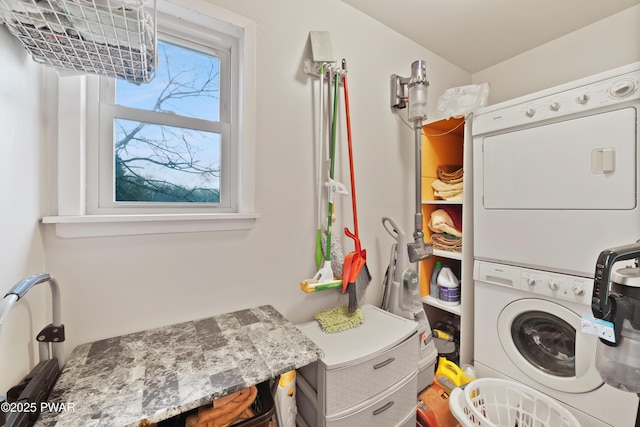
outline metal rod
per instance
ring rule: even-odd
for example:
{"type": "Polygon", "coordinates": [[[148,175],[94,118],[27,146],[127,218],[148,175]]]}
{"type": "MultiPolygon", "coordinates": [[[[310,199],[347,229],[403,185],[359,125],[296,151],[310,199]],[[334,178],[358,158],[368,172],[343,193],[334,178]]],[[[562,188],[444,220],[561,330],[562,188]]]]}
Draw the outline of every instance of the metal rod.
{"type": "Polygon", "coordinates": [[[39,360],[42,362],[47,360],[51,358],[52,356],[52,351],[49,343],[40,341],[39,343],[38,341],[38,348],[39,360]]]}
{"type": "Polygon", "coordinates": [[[20,298],[24,296],[31,288],[37,284],[50,280],[51,276],[45,273],[37,273],[39,274],[34,274],[22,280],[12,287],[8,294],[15,294],[20,298]]]}
{"type": "Polygon", "coordinates": [[[416,174],[415,197],[415,224],[414,231],[422,230],[422,222],[423,222],[421,206],[422,206],[422,152],[422,123],[420,119],[414,122],[415,146],[415,166],[416,174]]]}
{"type": "MultiPolygon", "coordinates": [[[[61,310],[61,297],[60,288],[56,279],[51,275],[49,281],[52,299],[52,325],[56,327],[62,327],[61,310]]],[[[57,359],[59,368],[62,369],[64,365],[64,347],[63,342],[51,343],[51,349],[53,357],[57,359]]]]}

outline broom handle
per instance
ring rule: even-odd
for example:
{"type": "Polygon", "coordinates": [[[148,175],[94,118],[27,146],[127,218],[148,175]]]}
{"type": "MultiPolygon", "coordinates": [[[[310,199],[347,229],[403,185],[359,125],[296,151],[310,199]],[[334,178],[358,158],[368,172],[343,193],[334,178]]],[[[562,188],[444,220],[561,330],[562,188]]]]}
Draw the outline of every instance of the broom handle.
{"type": "Polygon", "coordinates": [[[345,73],[343,79],[345,104],[346,120],[347,131],[350,174],[353,213],[354,233],[351,233],[345,226],[345,234],[354,240],[356,248],[356,251],[361,252],[361,246],[359,238],[357,211],[355,182],[353,157],[352,138],[350,116],[349,98],[348,94],[347,71],[346,60],[342,59],[342,67],[345,73]]]}
{"type": "Polygon", "coordinates": [[[323,120],[324,101],[323,97],[324,91],[324,80],[325,64],[323,63],[320,69],[319,92],[319,113],[318,130],[317,153],[317,224],[316,249],[316,253],[315,254],[317,267],[320,268],[323,260],[322,245],[322,228],[323,216],[322,212],[323,202],[322,204],[324,167],[323,160],[324,150],[323,129],[324,125],[323,120]]]}
{"type": "Polygon", "coordinates": [[[319,106],[318,137],[317,150],[317,173],[318,195],[317,211],[318,229],[321,229],[321,220],[323,179],[323,158],[322,160],[323,152],[323,111],[324,103],[323,99],[324,83],[324,63],[320,70],[320,75],[319,106]]]}

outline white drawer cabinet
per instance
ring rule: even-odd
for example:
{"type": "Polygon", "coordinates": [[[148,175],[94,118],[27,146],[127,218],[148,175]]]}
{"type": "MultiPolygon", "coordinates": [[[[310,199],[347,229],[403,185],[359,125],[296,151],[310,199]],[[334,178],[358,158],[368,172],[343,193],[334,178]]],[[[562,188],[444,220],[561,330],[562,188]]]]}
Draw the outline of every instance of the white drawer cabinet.
{"type": "Polygon", "coordinates": [[[416,323],[392,314],[371,305],[362,306],[365,322],[359,327],[336,334],[323,333],[316,321],[298,325],[299,329],[323,350],[324,356],[321,360],[298,370],[298,390],[297,394],[298,413],[310,427],[402,426],[415,425],[417,386],[418,344],[416,323]]]}

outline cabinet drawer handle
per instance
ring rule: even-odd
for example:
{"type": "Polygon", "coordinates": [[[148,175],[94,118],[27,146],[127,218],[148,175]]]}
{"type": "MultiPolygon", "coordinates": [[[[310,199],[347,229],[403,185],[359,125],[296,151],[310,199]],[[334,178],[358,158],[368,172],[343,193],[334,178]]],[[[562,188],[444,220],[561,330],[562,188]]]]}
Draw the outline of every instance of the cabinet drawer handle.
{"type": "Polygon", "coordinates": [[[396,359],[393,357],[390,358],[373,366],[374,369],[379,369],[393,362],[396,359]]]}
{"type": "Polygon", "coordinates": [[[394,405],[394,401],[390,401],[383,406],[373,411],[373,416],[378,415],[383,412],[385,411],[394,405]]]}

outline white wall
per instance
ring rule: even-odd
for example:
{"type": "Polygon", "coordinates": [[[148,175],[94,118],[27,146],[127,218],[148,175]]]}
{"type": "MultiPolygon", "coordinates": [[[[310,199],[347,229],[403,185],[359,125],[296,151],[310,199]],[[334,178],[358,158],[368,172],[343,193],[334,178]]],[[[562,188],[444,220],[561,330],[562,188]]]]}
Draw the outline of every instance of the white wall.
{"type": "Polygon", "coordinates": [[[634,62],[640,61],[640,4],[583,28],[474,74],[472,77],[474,82],[490,81],[491,85],[489,103],[493,104],[565,83],[634,62]]]}
{"type": "MultiPolygon", "coordinates": [[[[392,239],[381,226],[381,216],[394,216],[410,236],[414,210],[413,133],[390,111],[389,75],[409,76],[412,61],[426,59],[431,83],[429,109],[435,112],[435,100],[446,88],[470,83],[471,75],[337,0],[319,2],[308,0],[219,0],[214,3],[257,21],[257,88],[256,207],[262,216],[250,231],[71,239],[56,238],[53,229],[46,228],[47,268],[59,277],[63,291],[63,311],[68,340],[67,351],[80,343],[148,328],[269,303],[295,323],[311,320],[315,312],[347,301],[333,290],[309,295],[300,291],[299,282],[315,275],[316,188],[315,169],[317,105],[316,93],[318,81],[303,72],[304,59],[312,57],[307,39],[310,30],[330,31],[335,58],[348,60],[360,232],[373,278],[366,300],[379,303],[381,282],[388,263],[392,239]]],[[[345,125],[340,125],[338,179],[349,185],[345,125]]],[[[338,199],[336,232],[351,225],[350,198],[338,199]]],[[[351,241],[344,240],[344,252],[354,250],[351,241]]]]}
{"type": "MultiPolygon", "coordinates": [[[[44,195],[43,174],[44,169],[41,112],[39,91],[40,67],[28,57],[24,49],[17,44],[5,27],[0,27],[0,50],[2,54],[2,65],[0,69],[0,134],[0,198],[2,202],[0,215],[0,297],[4,296],[17,282],[29,275],[43,271],[45,266],[43,245],[38,221],[43,212],[40,201],[44,195]]],[[[2,327],[0,343],[0,395],[4,395],[8,388],[22,379],[39,359],[34,337],[51,319],[45,319],[45,298],[49,291],[46,284],[35,287],[10,310],[2,327]]]]}

